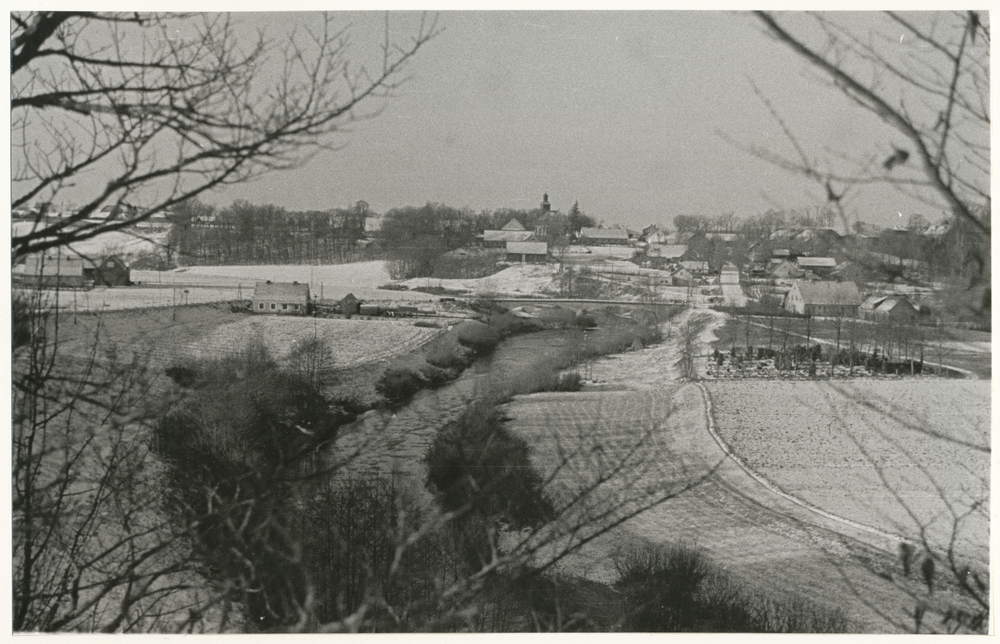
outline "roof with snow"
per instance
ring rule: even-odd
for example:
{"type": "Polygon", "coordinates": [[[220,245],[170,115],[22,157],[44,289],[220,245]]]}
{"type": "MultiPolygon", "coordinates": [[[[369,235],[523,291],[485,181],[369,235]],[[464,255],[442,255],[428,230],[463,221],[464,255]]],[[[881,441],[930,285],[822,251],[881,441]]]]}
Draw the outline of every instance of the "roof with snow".
{"type": "Polygon", "coordinates": [[[483,242],[523,242],[533,239],[533,232],[522,230],[486,230],[483,234],[483,242]]]}
{"type": "Polygon", "coordinates": [[[309,285],[297,282],[289,283],[265,281],[267,282],[255,282],[254,299],[283,300],[309,300],[309,285]]]}
{"type": "Polygon", "coordinates": [[[595,239],[603,239],[624,240],[628,240],[628,233],[625,229],[617,228],[597,228],[581,227],[580,237],[595,239]]]}
{"type": "Polygon", "coordinates": [[[836,262],[835,258],[829,257],[799,257],[796,261],[798,266],[804,268],[836,268],[836,262]]]}
{"type": "Polygon", "coordinates": [[[824,305],[834,305],[839,304],[844,305],[861,303],[861,297],[855,282],[806,281],[797,279],[793,288],[798,288],[805,304],[824,305]]]}

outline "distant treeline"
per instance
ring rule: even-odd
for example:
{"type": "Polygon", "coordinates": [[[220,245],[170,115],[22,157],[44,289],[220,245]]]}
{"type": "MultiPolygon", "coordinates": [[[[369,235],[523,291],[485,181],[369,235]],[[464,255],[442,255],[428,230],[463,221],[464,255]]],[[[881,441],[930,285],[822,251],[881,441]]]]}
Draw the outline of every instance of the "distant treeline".
{"type": "Polygon", "coordinates": [[[392,209],[381,216],[370,211],[367,203],[360,201],[350,208],[337,208],[324,211],[293,212],[274,205],[256,205],[240,199],[221,209],[193,199],[179,205],[169,217],[173,225],[166,249],[166,263],[230,264],[332,262],[387,258],[404,261],[416,267],[415,273],[431,274],[430,262],[444,252],[473,244],[484,230],[500,229],[515,217],[526,230],[534,232],[539,239],[554,243],[582,227],[596,225],[595,220],[581,212],[576,203],[568,214],[550,211],[506,209],[479,211],[433,203],[392,209]],[[366,235],[366,221],[376,218],[382,222],[366,235]]]}
{"type": "Polygon", "coordinates": [[[359,252],[358,241],[363,238],[368,209],[367,203],[360,201],[351,208],[339,208],[326,211],[292,212],[273,205],[256,205],[243,200],[234,201],[231,205],[220,209],[196,200],[190,200],[177,206],[169,218],[173,224],[168,240],[166,254],[167,263],[230,264],[329,262],[356,259],[359,252]]]}

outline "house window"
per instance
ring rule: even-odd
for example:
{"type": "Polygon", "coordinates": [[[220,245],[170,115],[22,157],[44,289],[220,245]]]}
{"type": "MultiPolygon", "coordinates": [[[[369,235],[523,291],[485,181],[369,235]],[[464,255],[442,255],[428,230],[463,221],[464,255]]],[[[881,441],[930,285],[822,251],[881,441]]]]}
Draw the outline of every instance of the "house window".
{"type": "Polygon", "coordinates": [[[270,309],[273,310],[277,309],[276,308],[276,304],[275,303],[271,303],[270,305],[270,309]]]}
{"type": "Polygon", "coordinates": [[[294,310],[299,310],[300,306],[297,304],[294,305],[294,310]]]}
{"type": "Polygon", "coordinates": [[[264,303],[260,302],[262,303],[259,303],[259,309],[262,310],[265,308],[264,303]]]}
{"type": "Polygon", "coordinates": [[[282,310],[286,310],[288,309],[288,305],[286,304],[282,304],[282,310]]]}

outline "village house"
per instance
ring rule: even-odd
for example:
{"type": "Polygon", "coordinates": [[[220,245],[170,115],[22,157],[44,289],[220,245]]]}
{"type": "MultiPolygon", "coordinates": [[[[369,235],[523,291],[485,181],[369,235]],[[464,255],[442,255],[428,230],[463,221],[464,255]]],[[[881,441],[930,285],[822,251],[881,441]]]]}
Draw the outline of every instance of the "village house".
{"type": "Polygon", "coordinates": [[[599,228],[583,227],[577,237],[578,241],[583,244],[598,245],[628,245],[629,241],[629,236],[627,230],[620,228],[599,228]]]}
{"type": "Polygon", "coordinates": [[[642,240],[650,244],[669,244],[669,235],[661,230],[654,224],[643,229],[642,234],[642,240]]]}
{"type": "Polygon", "coordinates": [[[770,274],[773,279],[799,279],[803,277],[805,272],[788,260],[781,260],[779,263],[771,268],[770,274]]]}
{"type": "Polygon", "coordinates": [[[545,263],[548,259],[548,249],[547,242],[527,241],[523,242],[507,242],[506,247],[506,257],[508,262],[533,263],[545,263]]]}
{"type": "Polygon", "coordinates": [[[692,275],[697,276],[704,275],[710,271],[709,262],[705,261],[686,260],[679,262],[680,267],[690,272],[692,275]]]}
{"type": "Polygon", "coordinates": [[[786,296],[784,306],[785,310],[796,313],[812,316],[842,316],[855,317],[861,300],[860,294],[855,283],[851,282],[841,282],[796,280],[786,296]]]}
{"type": "Polygon", "coordinates": [[[899,324],[909,324],[919,315],[917,308],[903,295],[872,295],[859,306],[859,314],[862,319],[873,321],[886,321],[899,324]]]}
{"type": "Polygon", "coordinates": [[[305,315],[309,313],[310,301],[309,285],[297,282],[287,283],[276,283],[269,280],[265,282],[256,282],[252,300],[252,310],[257,313],[284,315],[305,315]]]}
{"type": "Polygon", "coordinates": [[[672,274],[671,279],[673,286],[692,286],[698,281],[690,271],[684,268],[680,268],[672,274]]]}

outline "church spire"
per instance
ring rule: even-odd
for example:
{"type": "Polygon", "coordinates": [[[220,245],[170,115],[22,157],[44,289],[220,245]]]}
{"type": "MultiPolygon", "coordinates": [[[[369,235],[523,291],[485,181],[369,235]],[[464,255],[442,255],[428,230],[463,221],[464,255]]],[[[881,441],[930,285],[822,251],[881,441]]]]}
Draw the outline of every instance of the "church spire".
{"type": "Polygon", "coordinates": [[[549,212],[551,207],[548,198],[548,194],[546,189],[543,195],[543,199],[541,205],[541,209],[543,213],[549,212]]]}

